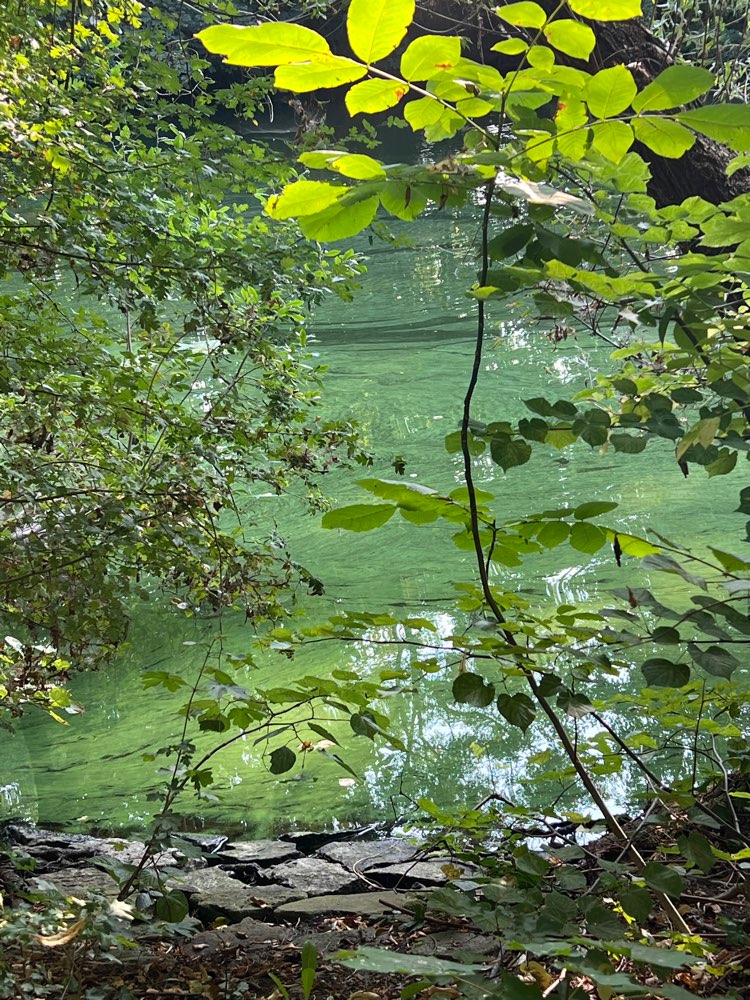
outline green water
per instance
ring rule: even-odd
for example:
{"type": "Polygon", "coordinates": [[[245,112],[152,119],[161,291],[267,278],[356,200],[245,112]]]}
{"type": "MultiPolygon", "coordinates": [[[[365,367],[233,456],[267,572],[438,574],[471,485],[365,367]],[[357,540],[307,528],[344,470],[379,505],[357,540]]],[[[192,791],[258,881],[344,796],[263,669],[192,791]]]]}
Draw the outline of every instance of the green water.
{"type": "MultiPolygon", "coordinates": [[[[447,490],[461,483],[460,462],[444,450],[443,437],[456,428],[473,346],[473,309],[463,290],[472,282],[476,219],[433,211],[412,232],[418,244],[412,248],[362,243],[370,268],[353,305],[331,298],[312,317],[316,353],[331,368],[326,381],[327,409],[334,415],[358,420],[377,464],[366,475],[395,476],[389,463],[397,453],[406,460],[406,477],[447,490]]],[[[473,804],[494,788],[515,799],[528,794],[528,757],[546,747],[547,734],[535,726],[526,739],[485,712],[455,706],[448,693],[454,671],[447,667],[412,694],[393,698],[388,709],[410,752],[406,756],[359,738],[348,741],[344,755],[359,777],[355,785],[339,783],[350,776],[318,754],[308,754],[303,775],[284,781],[269,775],[252,740],[234,744],[215,763],[217,803],[198,803],[188,795],[180,806],[191,825],[217,829],[241,826],[257,837],[285,828],[358,824],[403,813],[408,800],[425,794],[444,804],[473,804]],[[485,747],[478,757],[471,744],[485,747]]],[[[216,625],[187,621],[157,601],[138,612],[128,647],[109,671],[77,679],[74,694],[88,709],[63,729],[45,717],[29,715],[14,737],[0,736],[0,812],[76,828],[99,827],[137,829],[146,823],[154,806],[145,795],[156,780],[154,763],[142,759],[179,735],[181,695],[142,690],[141,673],[165,668],[191,678],[196,674],[216,625]]],[[[478,462],[479,483],[497,494],[499,516],[512,516],[585,499],[609,499],[622,505],[611,517],[622,530],[642,530],[651,525],[687,545],[711,542],[738,549],[743,520],[733,513],[743,474],[710,480],[698,473],[683,481],[665,442],[655,442],[642,455],[621,460],[582,445],[559,453],[537,446],[530,465],[505,475],[488,461],[478,462]]],[[[325,582],[326,595],[304,601],[309,614],[324,617],[339,607],[417,612],[432,618],[444,634],[451,633],[451,583],[472,576],[471,561],[450,544],[448,526],[415,527],[396,519],[377,532],[360,535],[327,531],[298,504],[260,495],[252,503],[286,535],[296,557],[325,582]]],[[[521,415],[524,397],[560,397],[592,377],[606,362],[606,351],[584,335],[554,348],[518,301],[491,310],[488,345],[475,409],[479,420],[521,415]]],[[[550,602],[587,600],[611,587],[641,583],[633,566],[618,569],[607,551],[592,558],[557,552],[517,570],[498,568],[506,584],[550,602]]],[[[245,683],[272,686],[301,675],[347,666],[364,676],[386,664],[403,663],[405,654],[386,646],[348,647],[321,644],[294,659],[270,658],[245,683]]],[[[323,485],[336,503],[365,499],[353,483],[360,473],[338,470],[323,485]]],[[[224,623],[226,650],[242,653],[253,640],[247,627],[231,618],[224,623]]],[[[615,781],[612,796],[626,794],[615,781]]]]}

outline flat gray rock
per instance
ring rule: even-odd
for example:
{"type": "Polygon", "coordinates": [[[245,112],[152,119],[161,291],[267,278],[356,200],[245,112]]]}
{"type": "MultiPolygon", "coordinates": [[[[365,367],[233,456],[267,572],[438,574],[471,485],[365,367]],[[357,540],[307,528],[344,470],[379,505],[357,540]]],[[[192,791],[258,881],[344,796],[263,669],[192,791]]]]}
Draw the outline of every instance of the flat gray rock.
{"type": "Polygon", "coordinates": [[[318,896],[339,893],[355,892],[363,886],[358,877],[342,866],[316,857],[305,857],[267,869],[264,873],[275,882],[300,890],[311,896],[318,896]]]}
{"type": "Polygon", "coordinates": [[[273,865],[300,857],[300,853],[293,844],[277,840],[259,840],[252,842],[230,842],[223,845],[219,850],[215,852],[215,856],[229,863],[246,864],[255,864],[262,867],[273,865]]]}
{"type": "Polygon", "coordinates": [[[411,860],[418,849],[407,841],[402,839],[392,838],[381,840],[331,843],[322,847],[316,852],[317,856],[341,865],[350,870],[365,872],[378,865],[389,865],[411,860]]]}
{"type": "Polygon", "coordinates": [[[251,888],[245,883],[219,868],[215,867],[210,867],[171,877],[167,880],[167,886],[172,889],[179,889],[189,894],[207,895],[211,893],[236,892],[243,892],[251,888]]]}
{"type": "MultiPolygon", "coordinates": [[[[385,887],[405,889],[420,885],[425,886],[438,886],[448,882],[448,877],[443,870],[443,866],[454,865],[449,858],[445,858],[388,865],[378,865],[371,868],[366,872],[368,880],[374,881],[385,887]]],[[[464,873],[466,869],[462,866],[453,866],[458,867],[464,873]]]]}
{"type": "Polygon", "coordinates": [[[334,894],[311,897],[279,906],[274,912],[276,919],[312,919],[328,915],[340,916],[347,915],[378,916],[390,912],[395,908],[394,904],[403,905],[403,896],[393,892],[377,892],[355,893],[342,895],[334,894]]]}
{"type": "Polygon", "coordinates": [[[272,920],[275,907],[304,898],[304,894],[297,890],[282,886],[247,886],[240,884],[240,888],[220,889],[193,897],[193,904],[198,917],[205,922],[212,921],[219,917],[224,917],[231,923],[236,923],[248,917],[272,920]]]}
{"type": "Polygon", "coordinates": [[[120,886],[105,872],[99,868],[89,867],[81,867],[77,868],[64,868],[44,876],[43,880],[51,883],[66,896],[73,896],[77,898],[85,898],[95,892],[100,892],[109,897],[114,898],[118,895],[120,886]]]}
{"type": "Polygon", "coordinates": [[[278,927],[249,918],[244,918],[241,922],[197,933],[187,940],[180,942],[177,946],[180,952],[190,956],[203,955],[207,957],[227,951],[235,951],[239,948],[248,950],[263,949],[270,943],[279,943],[289,941],[292,931],[287,927],[278,927]]]}

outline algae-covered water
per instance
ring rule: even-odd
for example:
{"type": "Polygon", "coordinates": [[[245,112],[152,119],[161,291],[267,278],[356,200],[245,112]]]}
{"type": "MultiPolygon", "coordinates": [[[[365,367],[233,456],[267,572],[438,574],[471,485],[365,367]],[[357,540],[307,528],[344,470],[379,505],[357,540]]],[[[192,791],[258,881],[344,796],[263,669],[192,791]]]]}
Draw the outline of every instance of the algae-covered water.
{"type": "MultiPolygon", "coordinates": [[[[406,479],[446,490],[462,483],[459,460],[444,449],[443,438],[457,426],[473,348],[474,307],[464,291],[474,278],[475,217],[434,211],[409,230],[415,246],[359,242],[369,265],[361,291],[350,305],[331,297],[311,318],[315,354],[330,368],[325,383],[327,412],[359,421],[365,444],[376,456],[374,468],[363,474],[394,478],[393,456],[404,459],[406,479]]],[[[534,796],[528,758],[546,746],[545,730],[533,728],[526,739],[490,713],[454,705],[449,693],[454,670],[448,666],[411,693],[392,698],[387,708],[410,752],[402,754],[361,737],[348,739],[342,752],[358,780],[318,754],[307,754],[305,768],[279,778],[269,774],[252,739],[233,744],[215,763],[217,802],[197,802],[187,794],[180,807],[190,825],[217,829],[240,826],[258,837],[283,828],[359,824],[404,813],[408,802],[425,794],[442,804],[472,804],[494,789],[514,797],[534,796]]],[[[63,728],[39,714],[26,717],[14,736],[0,736],[0,812],[70,827],[141,828],[155,808],[146,795],[157,779],[155,762],[143,760],[179,735],[182,694],[142,689],[143,671],[168,669],[191,679],[198,670],[217,625],[186,620],[174,609],[157,600],[138,609],[130,642],[111,669],[76,679],[73,694],[87,709],[63,728]]],[[[500,518],[597,498],[621,504],[611,517],[622,529],[643,531],[650,525],[690,546],[712,542],[737,549],[744,519],[734,513],[742,473],[710,480],[699,472],[683,480],[664,442],[654,442],[642,455],[621,457],[579,445],[557,453],[538,446],[529,465],[506,474],[488,461],[478,463],[479,484],[496,493],[500,518]]],[[[295,556],[325,582],[325,595],[303,600],[308,616],[323,618],[338,608],[418,612],[450,633],[452,582],[472,576],[471,559],[451,544],[447,525],[414,526],[397,519],[374,533],[326,532],[301,504],[258,495],[252,502],[287,538],[295,556]]],[[[490,309],[489,339],[475,410],[481,420],[521,415],[523,398],[557,398],[584,384],[606,364],[607,349],[583,335],[553,346],[519,300],[490,309]]],[[[560,550],[514,571],[499,567],[510,585],[547,603],[586,599],[636,581],[638,570],[631,565],[618,569],[608,551],[591,557],[560,550]]],[[[304,673],[327,673],[342,666],[364,676],[386,664],[403,663],[407,654],[387,646],[360,647],[321,643],[291,659],[267,656],[246,683],[275,686],[304,673]]],[[[361,471],[337,470],[322,484],[336,504],[368,499],[354,484],[361,471]]],[[[240,620],[224,619],[225,650],[239,653],[249,649],[253,634],[240,620]]]]}

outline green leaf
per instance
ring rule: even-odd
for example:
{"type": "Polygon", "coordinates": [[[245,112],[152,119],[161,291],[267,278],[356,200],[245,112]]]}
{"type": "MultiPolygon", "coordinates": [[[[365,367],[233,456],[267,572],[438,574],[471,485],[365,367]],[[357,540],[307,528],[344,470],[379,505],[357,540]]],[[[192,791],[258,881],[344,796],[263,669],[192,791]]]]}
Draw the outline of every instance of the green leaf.
{"type": "Polygon", "coordinates": [[[169,923],[180,923],[189,914],[189,906],[186,895],[181,890],[170,890],[156,899],[155,906],[156,915],[161,919],[169,923]]]}
{"type": "Polygon", "coordinates": [[[309,1000],[315,982],[317,965],[318,952],[316,946],[312,941],[309,940],[304,943],[301,953],[301,973],[300,977],[304,1000],[309,1000]]]}
{"type": "Polygon", "coordinates": [[[513,256],[519,252],[528,244],[535,232],[535,227],[530,224],[523,224],[508,227],[490,240],[488,248],[491,259],[500,260],[513,256]]]}
{"type": "Polygon", "coordinates": [[[296,759],[296,754],[289,747],[278,747],[270,754],[270,765],[269,769],[272,774],[281,774],[289,771],[295,765],[296,759]]]}
{"type": "Polygon", "coordinates": [[[461,60],[461,38],[450,36],[445,37],[428,35],[418,38],[411,42],[401,58],[400,71],[403,78],[411,82],[428,80],[439,71],[451,70],[461,60]]]}
{"type": "Polygon", "coordinates": [[[720,425],[720,417],[712,417],[699,420],[687,431],[676,446],[675,453],[677,460],[680,461],[687,450],[694,444],[699,444],[705,448],[709,447],[712,443],[720,425]]]}
{"type": "Polygon", "coordinates": [[[493,684],[485,681],[482,676],[471,672],[465,672],[458,675],[453,682],[452,689],[454,700],[459,703],[481,708],[487,707],[493,702],[495,695],[495,688],[493,684]]]}
{"type": "Polygon", "coordinates": [[[688,652],[694,661],[709,674],[729,679],[740,665],[739,661],[730,651],[725,648],[715,645],[703,649],[691,642],[688,646],[688,652]]]}
{"type": "Polygon", "coordinates": [[[662,111],[680,107],[693,101],[707,92],[714,85],[715,77],[711,72],[698,66],[686,65],[669,66],[663,71],[636,96],[632,103],[633,109],[638,112],[662,111]]]}
{"type": "Polygon", "coordinates": [[[613,163],[620,163],[633,145],[634,137],[633,128],[627,123],[617,120],[599,122],[593,126],[591,130],[593,147],[613,163]]]}
{"type": "Polygon", "coordinates": [[[674,868],[654,862],[649,862],[645,867],[642,874],[647,885],[656,891],[661,892],[673,898],[679,898],[684,890],[683,880],[679,874],[674,868]]]}
{"type": "Polygon", "coordinates": [[[689,834],[679,837],[679,847],[686,859],[700,868],[705,874],[709,873],[716,863],[717,858],[710,843],[703,834],[692,830],[689,834]]]}
{"type": "Polygon", "coordinates": [[[738,453],[728,448],[720,448],[718,457],[712,462],[705,467],[708,474],[709,478],[719,475],[725,475],[733,471],[736,466],[738,459],[738,453]]]}
{"type": "Polygon", "coordinates": [[[545,524],[536,536],[539,543],[548,548],[554,547],[568,540],[570,533],[570,527],[565,521],[550,521],[545,524]]]}
{"type": "Polygon", "coordinates": [[[319,89],[334,88],[346,83],[350,83],[361,79],[367,71],[365,66],[345,57],[333,56],[324,59],[320,58],[307,63],[287,64],[278,67],[274,74],[274,84],[279,89],[292,91],[298,93],[308,93],[319,89]]]}
{"type": "Polygon", "coordinates": [[[376,216],[379,205],[379,197],[373,197],[350,204],[336,204],[315,215],[305,215],[299,221],[303,233],[308,239],[327,242],[351,238],[370,225],[376,216]]]}
{"type": "Polygon", "coordinates": [[[364,154],[347,153],[330,162],[330,168],[347,177],[359,180],[369,180],[385,178],[386,174],[382,164],[371,156],[364,154]]]}
{"type": "Polygon", "coordinates": [[[728,146],[736,152],[750,152],[750,104],[717,104],[680,112],[675,115],[678,120],[692,129],[708,136],[728,146]]]}
{"type": "Polygon", "coordinates": [[[591,27],[570,19],[560,19],[548,23],[544,29],[545,39],[555,48],[577,59],[588,60],[596,45],[596,37],[591,27]]]}
{"type": "Polygon", "coordinates": [[[327,529],[340,528],[347,530],[360,532],[372,530],[385,524],[393,515],[397,509],[394,505],[389,504],[377,505],[355,504],[329,511],[322,517],[322,526],[327,529]]]}
{"type": "Polygon", "coordinates": [[[688,129],[673,120],[654,116],[636,118],[632,120],[632,127],[637,139],[658,155],[668,158],[679,158],[694,145],[695,137],[688,129]]]}
{"type": "Polygon", "coordinates": [[[599,21],[623,21],[642,16],[642,0],[568,0],[568,5],[572,11],[584,17],[599,21]]]}
{"type": "Polygon", "coordinates": [[[620,905],[625,912],[639,923],[644,923],[648,918],[653,908],[654,902],[650,893],[644,888],[633,886],[621,894],[619,898],[620,905]]]}
{"type": "Polygon", "coordinates": [[[642,452],[646,447],[648,440],[647,435],[635,436],[623,433],[613,433],[610,438],[610,442],[616,451],[627,454],[636,454],[642,452]]]}
{"type": "Polygon", "coordinates": [[[401,42],[414,17],[415,9],[415,0],[351,0],[347,16],[347,31],[350,45],[354,53],[368,65],[390,55],[401,42]]]}
{"type": "Polygon", "coordinates": [[[618,507],[616,502],[592,501],[581,504],[574,509],[573,514],[575,519],[581,521],[610,512],[618,507]]]}
{"type": "Polygon", "coordinates": [[[604,119],[610,118],[620,114],[629,107],[637,91],[636,85],[631,72],[625,66],[619,65],[600,71],[588,81],[585,89],[584,96],[592,115],[597,118],[604,119]]]}
{"type": "Polygon", "coordinates": [[[528,462],[532,453],[531,447],[525,441],[504,436],[490,438],[490,451],[493,461],[505,471],[513,467],[522,465],[528,462]]]}
{"type": "Polygon", "coordinates": [[[332,58],[330,47],[325,38],[311,29],[292,23],[270,22],[247,27],[229,25],[215,25],[202,30],[196,36],[209,52],[224,55],[228,63],[241,66],[263,67],[314,61],[322,56],[332,58]]]}
{"type": "Polygon", "coordinates": [[[557,696],[557,704],[568,716],[578,719],[582,718],[596,710],[591,701],[585,695],[573,692],[567,688],[563,688],[557,696]]]}
{"type": "Polygon", "coordinates": [[[395,217],[408,221],[412,221],[424,211],[428,203],[427,195],[420,190],[412,187],[404,182],[398,181],[389,181],[380,189],[380,200],[383,208],[395,217]]]}
{"type": "Polygon", "coordinates": [[[512,25],[537,29],[542,28],[548,18],[545,11],[539,4],[532,2],[515,2],[496,8],[496,12],[499,17],[512,25]]]}
{"type": "Polygon", "coordinates": [[[267,203],[266,210],[271,217],[278,220],[315,215],[334,205],[350,188],[319,181],[301,180],[287,185],[281,193],[270,198],[267,203]]]}
{"type": "Polygon", "coordinates": [[[529,46],[527,42],[519,38],[510,38],[494,44],[491,48],[491,51],[495,51],[507,55],[519,55],[524,53],[528,50],[529,46]]]}
{"type": "Polygon", "coordinates": [[[497,704],[498,711],[511,725],[521,729],[525,733],[536,717],[536,708],[533,701],[526,695],[522,693],[512,695],[502,694],[498,697],[497,704]]]}
{"type": "Polygon", "coordinates": [[[571,526],[570,545],[575,549],[587,554],[593,554],[600,550],[606,543],[606,535],[603,529],[595,525],[590,524],[586,522],[579,521],[571,526]]]}
{"type": "Polygon", "coordinates": [[[648,687],[655,687],[680,688],[687,684],[690,679],[690,669],[688,665],[675,663],[663,658],[649,658],[640,666],[648,687]]]}
{"type": "Polygon", "coordinates": [[[349,113],[353,116],[359,113],[377,113],[391,108],[397,105],[409,90],[404,84],[387,80],[371,79],[356,84],[346,93],[345,102],[349,113]]]}

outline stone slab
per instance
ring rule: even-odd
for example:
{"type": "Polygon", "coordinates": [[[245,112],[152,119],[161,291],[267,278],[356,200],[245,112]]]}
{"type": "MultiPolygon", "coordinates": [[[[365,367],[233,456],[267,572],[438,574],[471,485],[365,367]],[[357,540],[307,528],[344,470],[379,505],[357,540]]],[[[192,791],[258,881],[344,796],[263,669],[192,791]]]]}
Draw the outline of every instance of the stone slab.
{"type": "Polygon", "coordinates": [[[226,863],[251,864],[265,867],[300,857],[300,853],[293,844],[278,840],[260,840],[249,842],[227,842],[214,855],[226,863]]]}
{"type": "Polygon", "coordinates": [[[326,860],[342,865],[348,869],[364,872],[378,865],[387,865],[410,861],[418,850],[414,845],[403,839],[391,838],[380,840],[330,843],[321,848],[315,853],[326,860]]]}
{"type": "Polygon", "coordinates": [[[210,867],[171,877],[166,881],[168,888],[179,889],[188,894],[206,895],[211,893],[242,892],[248,890],[249,886],[244,882],[218,867],[210,867]]]}
{"type": "Polygon", "coordinates": [[[198,918],[207,923],[221,917],[232,923],[236,923],[248,917],[263,920],[273,920],[273,912],[275,907],[304,898],[304,894],[297,890],[282,886],[248,886],[240,884],[241,888],[231,888],[198,894],[193,897],[193,905],[198,918]]]}
{"type": "MultiPolygon", "coordinates": [[[[372,866],[367,872],[368,880],[374,881],[386,888],[395,888],[406,889],[420,886],[436,886],[443,885],[449,880],[442,868],[453,863],[449,858],[412,862],[406,862],[397,864],[372,866]]],[[[460,867],[461,872],[465,871],[464,867],[460,867]]]]}
{"type": "Polygon", "coordinates": [[[310,896],[354,892],[362,888],[361,880],[355,875],[342,866],[316,857],[303,857],[265,870],[263,874],[277,883],[300,890],[310,896]]]}
{"type": "Polygon", "coordinates": [[[403,906],[403,896],[394,892],[375,892],[340,894],[332,894],[310,897],[278,906],[274,912],[275,919],[295,920],[300,919],[313,919],[327,915],[340,916],[346,915],[379,916],[393,911],[396,904],[403,906]]]}
{"type": "MultiPolygon", "coordinates": [[[[43,881],[51,883],[66,896],[73,896],[77,898],[85,898],[95,892],[99,892],[114,899],[119,893],[119,885],[105,872],[98,868],[90,867],[64,868],[44,876],[43,881]]],[[[32,882],[39,882],[37,878],[32,882]]]]}

